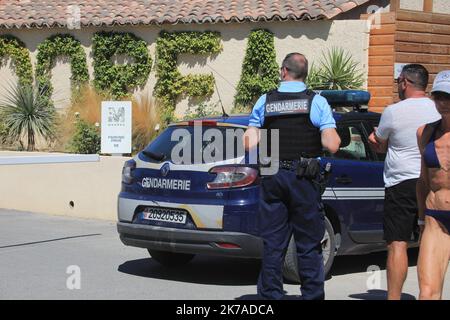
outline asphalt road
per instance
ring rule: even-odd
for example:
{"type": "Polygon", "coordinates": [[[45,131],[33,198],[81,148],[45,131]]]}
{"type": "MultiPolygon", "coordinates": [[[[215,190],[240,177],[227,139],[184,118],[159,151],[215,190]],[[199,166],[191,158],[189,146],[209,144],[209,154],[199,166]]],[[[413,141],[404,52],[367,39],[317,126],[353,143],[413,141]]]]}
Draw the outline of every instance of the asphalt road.
{"type": "MultiPolygon", "coordinates": [[[[183,268],[171,269],[164,268],[150,258],[146,250],[124,246],[119,239],[114,222],[78,219],[7,210],[0,209],[0,299],[121,299],[194,300],[198,299],[215,300],[251,299],[255,297],[257,279],[259,268],[259,261],[216,257],[198,256],[189,264],[183,268]]],[[[349,257],[337,257],[330,276],[326,283],[326,299],[386,299],[386,290],[385,253],[377,253],[363,256],[349,257]],[[381,272],[367,273],[368,266],[379,266],[381,272]]],[[[418,286],[415,262],[417,258],[417,250],[410,253],[410,268],[404,291],[404,299],[415,299],[418,295],[418,286]]],[[[286,284],[285,289],[288,295],[299,295],[298,285],[286,284]]],[[[445,285],[444,299],[450,299],[450,270],[445,285]]]]}

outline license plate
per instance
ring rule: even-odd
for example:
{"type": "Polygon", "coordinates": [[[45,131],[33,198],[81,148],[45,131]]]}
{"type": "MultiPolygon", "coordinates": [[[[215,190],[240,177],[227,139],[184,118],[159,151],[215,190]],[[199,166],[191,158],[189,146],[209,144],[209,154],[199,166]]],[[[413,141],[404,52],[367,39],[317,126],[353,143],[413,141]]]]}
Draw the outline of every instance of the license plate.
{"type": "Polygon", "coordinates": [[[143,215],[143,219],[152,221],[167,222],[172,223],[185,224],[186,222],[187,217],[186,213],[181,211],[169,209],[155,208],[148,208],[144,210],[143,215]]]}

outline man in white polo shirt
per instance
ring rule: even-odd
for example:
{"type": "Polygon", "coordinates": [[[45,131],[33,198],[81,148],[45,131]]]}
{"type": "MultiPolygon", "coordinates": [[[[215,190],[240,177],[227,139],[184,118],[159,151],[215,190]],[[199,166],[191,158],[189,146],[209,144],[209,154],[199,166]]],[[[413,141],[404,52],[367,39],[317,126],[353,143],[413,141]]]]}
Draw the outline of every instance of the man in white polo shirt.
{"type": "Polygon", "coordinates": [[[413,238],[413,232],[416,225],[418,212],[416,194],[416,185],[421,171],[421,160],[416,135],[417,129],[425,124],[439,120],[440,116],[436,109],[433,101],[427,97],[426,90],[429,78],[429,73],[422,65],[412,64],[404,66],[401,74],[397,80],[399,96],[402,101],[386,108],[381,118],[379,126],[369,139],[372,147],[377,153],[387,152],[384,171],[385,192],[384,213],[383,221],[384,235],[388,247],[387,274],[388,300],[399,300],[401,297],[403,285],[407,275],[408,267],[408,261],[407,252],[408,244],[413,238]]]}

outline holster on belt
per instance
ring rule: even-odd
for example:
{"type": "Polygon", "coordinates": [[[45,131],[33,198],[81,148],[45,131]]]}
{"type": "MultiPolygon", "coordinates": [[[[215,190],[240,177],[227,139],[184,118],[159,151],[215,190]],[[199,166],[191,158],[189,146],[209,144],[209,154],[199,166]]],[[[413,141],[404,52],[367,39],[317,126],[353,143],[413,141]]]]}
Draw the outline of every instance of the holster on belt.
{"type": "Polygon", "coordinates": [[[321,168],[320,163],[318,159],[306,158],[300,158],[300,161],[297,167],[296,173],[298,177],[301,177],[310,180],[314,180],[319,177],[319,176],[321,172],[321,168]]]}

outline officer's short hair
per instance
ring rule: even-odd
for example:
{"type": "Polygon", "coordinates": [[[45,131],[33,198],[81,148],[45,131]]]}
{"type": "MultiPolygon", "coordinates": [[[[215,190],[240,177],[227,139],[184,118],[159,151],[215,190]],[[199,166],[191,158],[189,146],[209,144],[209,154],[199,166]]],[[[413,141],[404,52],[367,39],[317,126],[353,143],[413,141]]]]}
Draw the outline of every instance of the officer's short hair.
{"type": "Polygon", "coordinates": [[[286,56],[284,60],[283,59],[282,67],[286,68],[288,73],[290,74],[290,76],[297,80],[304,80],[307,78],[308,74],[308,61],[306,57],[302,54],[298,53],[291,53],[286,56]]]}
{"type": "Polygon", "coordinates": [[[408,64],[402,69],[402,73],[404,77],[408,79],[411,84],[416,88],[425,91],[427,88],[429,80],[429,73],[426,68],[422,65],[418,64],[408,64]]]}

